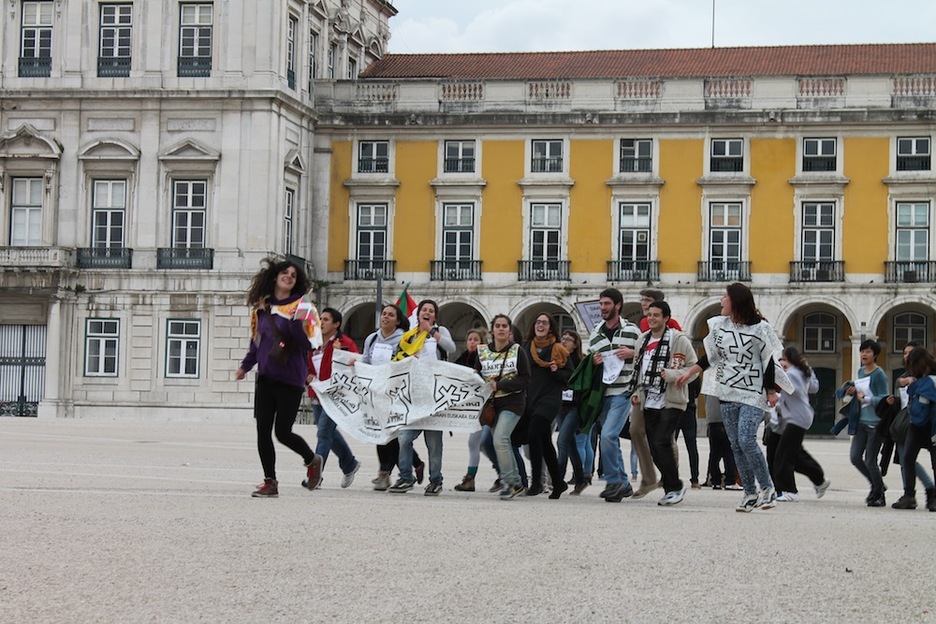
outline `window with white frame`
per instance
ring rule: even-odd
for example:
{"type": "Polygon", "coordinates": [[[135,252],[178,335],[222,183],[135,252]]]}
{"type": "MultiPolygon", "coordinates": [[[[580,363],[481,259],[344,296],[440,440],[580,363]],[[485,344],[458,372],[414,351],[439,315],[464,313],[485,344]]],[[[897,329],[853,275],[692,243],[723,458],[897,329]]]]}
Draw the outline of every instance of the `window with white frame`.
{"type": "Polygon", "coordinates": [[[213,29],[213,5],[205,3],[185,3],[180,5],[179,67],[179,75],[187,77],[194,76],[210,76],[213,29]]]}
{"type": "Polygon", "coordinates": [[[288,255],[292,254],[293,246],[294,216],[295,201],[296,191],[291,188],[287,188],[285,192],[284,223],[284,228],[283,232],[284,240],[284,253],[288,255]]]}
{"type": "Polygon", "coordinates": [[[471,173],[475,171],[475,140],[448,140],[444,142],[444,157],[443,170],[447,173],[471,173]]]}
{"type": "Polygon", "coordinates": [[[650,259],[651,207],[649,203],[620,202],[620,209],[619,232],[619,260],[625,265],[631,265],[636,267],[638,263],[644,263],[650,259]]]}
{"type": "Polygon", "coordinates": [[[124,77],[129,76],[133,25],[132,4],[100,4],[100,13],[98,75],[102,77],[124,77]]]}
{"type": "Polygon", "coordinates": [[[296,58],[297,46],[296,37],[298,29],[298,19],[294,16],[290,15],[288,19],[287,28],[286,64],[287,82],[290,89],[295,89],[296,81],[296,58]]]}
{"type": "Polygon", "coordinates": [[[333,43],[329,49],[327,60],[328,65],[327,68],[327,77],[333,80],[336,76],[338,56],[338,45],[333,43]]]}
{"type": "Polygon", "coordinates": [[[349,80],[353,80],[357,79],[358,75],[358,64],[356,59],[349,58],[348,63],[348,73],[347,77],[349,80]]]}
{"type": "Polygon", "coordinates": [[[621,173],[644,172],[652,172],[652,140],[648,139],[621,139],[620,146],[620,161],[619,170],[621,173]]]}
{"type": "Polygon", "coordinates": [[[51,56],[54,3],[50,0],[42,1],[23,1],[22,6],[22,18],[19,77],[47,77],[51,75],[51,56]]]}
{"type": "Polygon", "coordinates": [[[166,377],[197,378],[199,375],[199,358],[201,339],[200,330],[202,321],[194,320],[168,320],[167,325],[166,377]]]}
{"type": "Polygon", "coordinates": [[[119,326],[119,319],[94,319],[88,318],[86,322],[85,353],[85,361],[84,372],[85,376],[94,376],[113,377],[117,376],[118,366],[119,326]]]}
{"type": "Polygon", "coordinates": [[[43,178],[12,178],[10,246],[36,246],[41,244],[42,220],[42,207],[44,183],[43,178]]]}
{"type": "Polygon", "coordinates": [[[360,141],[358,155],[358,173],[389,173],[389,141],[360,141]]]}
{"type": "Polygon", "coordinates": [[[176,180],[173,185],[172,238],[172,248],[204,248],[206,241],[207,180],[176,180]]]}
{"type": "Polygon", "coordinates": [[[532,203],[531,207],[530,234],[530,260],[537,261],[557,261],[561,259],[562,219],[561,210],[563,206],[559,203],[532,203]]]}
{"type": "Polygon", "coordinates": [[[712,202],[710,206],[709,251],[709,259],[712,270],[737,269],[742,259],[742,207],[740,203],[728,202],[712,202]]]}
{"type": "Polygon", "coordinates": [[[125,247],[126,199],[127,181],[121,180],[94,180],[92,188],[92,222],[91,247],[101,249],[112,249],[125,247]]]}
{"type": "Polygon", "coordinates": [[[832,172],[836,171],[837,162],[837,140],[834,138],[803,138],[802,166],[803,172],[832,172]]]}
{"type": "Polygon", "coordinates": [[[902,352],[903,348],[908,342],[915,341],[923,345],[927,345],[927,319],[925,315],[914,312],[907,312],[894,315],[893,320],[893,352],[897,353],[902,352]]]}
{"type": "Polygon", "coordinates": [[[931,137],[899,137],[897,140],[897,152],[896,169],[899,171],[929,171],[931,168],[931,137]]]}
{"type": "Polygon", "coordinates": [[[444,261],[471,261],[473,257],[474,207],[473,203],[445,203],[443,207],[442,249],[444,261]]]}
{"type": "Polygon", "coordinates": [[[311,30],[309,40],[308,76],[308,90],[310,94],[314,92],[314,81],[318,75],[318,70],[317,57],[319,42],[319,35],[315,30],[311,30]]]}
{"type": "Polygon", "coordinates": [[[836,349],[836,319],[832,314],[824,313],[814,313],[805,315],[803,320],[804,326],[804,351],[812,353],[834,353],[836,349]]]}
{"type": "Polygon", "coordinates": [[[811,262],[833,261],[835,257],[835,202],[802,202],[802,261],[811,262]]]}
{"type": "Polygon", "coordinates": [[[563,171],[563,140],[533,140],[531,145],[532,149],[531,172],[536,173],[555,173],[563,171]]]}
{"type": "Polygon", "coordinates": [[[710,145],[710,172],[742,172],[744,168],[743,139],[738,138],[719,138],[717,139],[712,139],[710,145]]]}
{"type": "Polygon", "coordinates": [[[896,230],[895,261],[902,262],[927,261],[929,254],[930,202],[897,202],[896,207],[896,230]]]}
{"type": "Polygon", "coordinates": [[[382,263],[386,260],[388,233],[387,204],[358,204],[357,211],[357,234],[356,257],[359,263],[382,263]]]}

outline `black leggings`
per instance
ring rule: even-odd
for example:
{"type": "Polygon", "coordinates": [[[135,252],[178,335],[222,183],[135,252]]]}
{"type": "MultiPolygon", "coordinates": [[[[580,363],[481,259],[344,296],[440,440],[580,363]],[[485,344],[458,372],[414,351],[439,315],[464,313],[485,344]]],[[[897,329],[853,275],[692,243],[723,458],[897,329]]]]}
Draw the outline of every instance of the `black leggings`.
{"type": "Polygon", "coordinates": [[[534,413],[529,419],[528,440],[532,473],[530,483],[531,488],[542,488],[542,469],[544,460],[548,469],[554,488],[565,476],[559,472],[559,468],[556,451],[552,442],[553,420],[534,413]]]}
{"type": "Polygon", "coordinates": [[[931,427],[928,423],[921,426],[910,423],[903,447],[903,456],[900,460],[903,469],[904,485],[904,494],[911,497],[915,496],[916,471],[915,467],[920,450],[924,448],[929,449],[934,473],[936,473],[936,450],[932,449],[931,434],[931,427]]]}
{"type": "MultiPolygon", "coordinates": [[[[399,454],[399,440],[395,438],[386,444],[377,444],[377,452],[379,463],[379,470],[382,472],[391,472],[398,462],[399,454]]],[[[422,465],[423,461],[419,457],[414,448],[413,455],[413,467],[422,465]]]]}
{"type": "Polygon", "coordinates": [[[277,440],[301,456],[306,465],[314,459],[314,453],[302,437],[292,432],[304,389],[259,376],[255,389],[254,415],[256,420],[258,450],[265,478],[275,479],[275,450],[272,438],[274,430],[277,440]]]}

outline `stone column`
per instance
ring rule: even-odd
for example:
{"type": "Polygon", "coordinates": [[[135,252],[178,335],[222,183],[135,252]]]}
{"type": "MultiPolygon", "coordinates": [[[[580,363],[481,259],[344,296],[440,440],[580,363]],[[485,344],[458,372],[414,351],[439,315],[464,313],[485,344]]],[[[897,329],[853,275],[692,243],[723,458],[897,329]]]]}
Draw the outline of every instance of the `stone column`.
{"type": "Polygon", "coordinates": [[[59,416],[60,404],[60,383],[61,333],[61,301],[57,293],[50,298],[47,319],[47,325],[44,392],[38,407],[38,418],[53,418],[59,416]]]}

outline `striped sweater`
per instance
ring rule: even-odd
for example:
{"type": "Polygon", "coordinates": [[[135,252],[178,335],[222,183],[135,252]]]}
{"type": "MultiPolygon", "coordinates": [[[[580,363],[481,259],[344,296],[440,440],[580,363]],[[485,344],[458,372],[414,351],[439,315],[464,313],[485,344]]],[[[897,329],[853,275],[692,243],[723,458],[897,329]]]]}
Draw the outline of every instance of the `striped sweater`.
{"type": "MultiPolygon", "coordinates": [[[[621,317],[620,323],[609,340],[604,331],[604,322],[598,324],[593,331],[589,339],[588,350],[590,354],[610,352],[624,346],[635,350],[637,339],[640,334],[639,327],[621,317]]],[[[634,361],[632,357],[626,360],[617,378],[611,383],[606,385],[605,397],[627,393],[634,371],[634,361]]],[[[602,357],[616,357],[610,354],[602,357]]]]}

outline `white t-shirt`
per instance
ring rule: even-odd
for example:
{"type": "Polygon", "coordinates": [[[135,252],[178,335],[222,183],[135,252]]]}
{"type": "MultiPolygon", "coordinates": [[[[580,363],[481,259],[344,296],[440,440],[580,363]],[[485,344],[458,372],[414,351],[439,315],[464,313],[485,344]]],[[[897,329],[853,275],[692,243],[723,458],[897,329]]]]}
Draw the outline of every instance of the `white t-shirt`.
{"type": "MultiPolygon", "coordinates": [[[[657,382],[650,386],[644,387],[645,391],[644,408],[655,409],[663,409],[665,406],[665,398],[664,393],[660,391],[659,383],[657,382]]],[[[651,365],[651,361],[660,342],[660,339],[651,338],[644,351],[642,360],[640,364],[641,368],[641,378],[645,377],[651,365]]]]}

